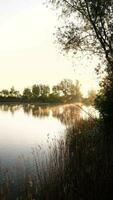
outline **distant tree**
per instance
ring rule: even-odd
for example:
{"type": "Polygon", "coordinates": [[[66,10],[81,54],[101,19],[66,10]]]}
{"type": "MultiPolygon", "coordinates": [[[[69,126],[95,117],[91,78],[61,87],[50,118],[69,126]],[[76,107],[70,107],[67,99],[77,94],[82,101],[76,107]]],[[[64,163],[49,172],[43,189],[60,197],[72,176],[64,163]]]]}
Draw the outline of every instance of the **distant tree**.
{"type": "Polygon", "coordinates": [[[82,95],[80,89],[80,84],[78,80],[77,82],[76,80],[75,85],[72,80],[68,79],[65,79],[63,80],[58,84],[55,86],[53,86],[52,91],[53,93],[52,94],[57,97],[64,97],[64,100],[69,101],[80,101],[82,97],[82,95]]]}
{"type": "Polygon", "coordinates": [[[73,89],[74,86],[72,80],[66,79],[65,79],[61,81],[58,86],[61,94],[62,95],[66,97],[73,94],[71,94],[71,93],[73,89]],[[72,89],[72,90],[71,91],[71,89],[72,89]]]}
{"type": "Polygon", "coordinates": [[[21,96],[19,92],[20,91],[15,90],[14,86],[13,88],[12,86],[9,92],[9,96],[14,97],[20,97],[21,96]]]}
{"type": "Polygon", "coordinates": [[[23,92],[23,98],[25,98],[27,100],[31,100],[32,96],[32,92],[30,88],[25,88],[23,92]]]}
{"type": "Polygon", "coordinates": [[[1,92],[1,96],[6,97],[10,96],[9,95],[9,91],[7,89],[3,89],[1,92]]]}
{"type": "Polygon", "coordinates": [[[48,97],[50,93],[50,89],[48,85],[41,84],[39,85],[40,91],[40,96],[44,97],[48,97]]]}
{"type": "Polygon", "coordinates": [[[39,85],[33,85],[32,88],[32,95],[33,99],[37,100],[39,97],[40,93],[40,89],[39,85]]]}
{"type": "Polygon", "coordinates": [[[58,97],[60,96],[60,90],[58,85],[56,85],[52,87],[52,95],[58,97]]]}

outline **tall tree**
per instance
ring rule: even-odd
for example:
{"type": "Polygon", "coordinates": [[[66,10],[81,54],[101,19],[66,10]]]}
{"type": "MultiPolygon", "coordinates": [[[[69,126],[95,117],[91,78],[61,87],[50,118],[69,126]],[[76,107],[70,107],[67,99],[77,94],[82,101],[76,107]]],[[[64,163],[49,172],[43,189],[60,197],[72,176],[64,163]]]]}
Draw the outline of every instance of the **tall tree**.
{"type": "Polygon", "coordinates": [[[72,49],[75,54],[78,50],[83,51],[90,53],[95,53],[99,55],[104,57],[106,62],[106,70],[107,74],[106,78],[102,81],[101,86],[101,90],[97,100],[97,106],[101,113],[102,118],[107,121],[112,121],[113,115],[113,0],[48,0],[58,8],[61,13],[64,20],[64,25],[58,29],[57,36],[58,40],[62,45],[64,50],[68,51],[72,49]]]}
{"type": "Polygon", "coordinates": [[[60,86],[56,85],[52,87],[52,92],[53,96],[59,97],[60,96],[60,92],[59,87],[60,86]]]}
{"type": "Polygon", "coordinates": [[[25,98],[27,100],[31,100],[32,96],[32,92],[30,88],[25,88],[23,92],[23,98],[25,98]]]}
{"type": "Polygon", "coordinates": [[[20,91],[15,90],[14,86],[13,88],[12,86],[9,92],[9,96],[14,97],[20,97],[21,96],[19,92],[20,91]]]}
{"type": "Polygon", "coordinates": [[[32,95],[35,100],[37,100],[40,94],[40,89],[39,85],[33,85],[32,88],[32,95]]]}
{"type": "Polygon", "coordinates": [[[40,96],[44,97],[48,97],[50,93],[50,89],[48,85],[41,84],[39,85],[40,91],[40,96]]]}
{"type": "Polygon", "coordinates": [[[72,81],[68,79],[65,79],[61,81],[58,86],[59,89],[61,94],[62,95],[66,97],[70,95],[71,95],[72,90],[70,89],[73,89],[74,86],[72,81]]]}
{"type": "Polygon", "coordinates": [[[82,97],[82,95],[80,89],[80,84],[78,80],[75,82],[75,85],[72,80],[68,79],[65,79],[63,80],[58,84],[55,86],[54,86],[52,90],[53,90],[53,94],[60,97],[61,96],[65,97],[66,98],[64,99],[69,101],[69,99],[75,101],[80,101],[82,97]]]}

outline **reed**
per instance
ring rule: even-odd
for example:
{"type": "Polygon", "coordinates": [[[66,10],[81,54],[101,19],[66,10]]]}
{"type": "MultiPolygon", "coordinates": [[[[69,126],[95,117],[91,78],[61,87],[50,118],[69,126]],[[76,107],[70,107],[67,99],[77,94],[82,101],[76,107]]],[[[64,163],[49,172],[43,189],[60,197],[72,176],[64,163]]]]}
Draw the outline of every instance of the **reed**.
{"type": "Polygon", "coordinates": [[[48,144],[48,153],[44,152],[41,147],[37,147],[32,149],[32,161],[23,157],[20,158],[16,166],[12,168],[8,169],[4,168],[1,164],[0,171],[0,199],[3,200],[69,200],[109,200],[113,200],[113,193],[112,189],[113,183],[113,151],[111,147],[113,143],[108,141],[104,137],[104,128],[98,120],[92,120],[81,120],[76,124],[68,129],[67,128],[66,135],[66,140],[61,139],[60,141],[54,140],[48,144]]]}

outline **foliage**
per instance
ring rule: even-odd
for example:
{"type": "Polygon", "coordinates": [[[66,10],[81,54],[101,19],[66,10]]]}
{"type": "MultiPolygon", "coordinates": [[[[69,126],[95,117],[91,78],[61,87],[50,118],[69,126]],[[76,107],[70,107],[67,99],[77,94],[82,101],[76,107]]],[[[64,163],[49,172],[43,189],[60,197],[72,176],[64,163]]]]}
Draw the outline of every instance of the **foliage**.
{"type": "Polygon", "coordinates": [[[62,16],[65,22],[67,22],[64,26],[59,28],[60,34],[58,34],[59,43],[60,42],[61,42],[66,50],[70,50],[71,49],[76,51],[77,50],[94,51],[98,53],[105,53],[106,57],[108,60],[112,60],[112,45],[113,27],[112,29],[113,23],[113,19],[112,15],[113,9],[113,1],[111,0],[107,1],[103,0],[72,0],[50,0],[50,2],[55,4],[57,8],[61,7],[62,16]]]}
{"type": "Polygon", "coordinates": [[[29,88],[25,88],[23,92],[23,98],[29,100],[31,99],[32,95],[31,89],[29,88]]]}
{"type": "Polygon", "coordinates": [[[113,83],[113,0],[106,1],[104,0],[52,0],[48,0],[53,4],[59,9],[59,12],[62,17],[64,21],[64,25],[58,28],[57,37],[59,42],[63,47],[63,49],[67,51],[71,50],[75,53],[79,51],[84,51],[90,54],[94,53],[100,55],[104,59],[105,57],[106,65],[106,69],[107,76],[103,79],[101,84],[103,85],[99,95],[96,101],[96,105],[101,113],[101,115],[104,120],[111,121],[113,117],[113,83]]]}
{"type": "Polygon", "coordinates": [[[80,85],[79,81],[76,81],[74,84],[72,80],[68,79],[65,79],[56,85],[52,87],[52,91],[50,93],[50,88],[48,85],[40,84],[38,85],[34,84],[30,89],[29,87],[25,88],[22,95],[21,95],[18,90],[17,92],[13,86],[10,90],[7,90],[5,89],[0,92],[0,102],[26,102],[51,103],[64,103],[77,102],[81,102],[83,98],[80,89],[80,85]]]}
{"type": "Polygon", "coordinates": [[[18,91],[14,89],[16,88],[12,87],[9,92],[9,96],[14,97],[20,97],[20,95],[19,91],[18,91]]]}
{"type": "Polygon", "coordinates": [[[48,97],[50,93],[50,89],[48,85],[44,85],[40,84],[39,86],[40,90],[40,96],[44,97],[48,97]]]}
{"type": "Polygon", "coordinates": [[[68,79],[65,79],[63,80],[58,84],[52,88],[53,92],[52,94],[56,96],[56,97],[60,96],[58,97],[65,97],[63,98],[64,100],[65,101],[69,101],[71,102],[76,101],[80,102],[82,98],[82,95],[80,89],[80,85],[79,81],[76,81],[75,85],[72,80],[68,79]]]}
{"type": "Polygon", "coordinates": [[[32,88],[32,95],[33,99],[36,99],[34,100],[38,99],[38,98],[40,94],[40,89],[38,85],[33,85],[32,88]]]}
{"type": "Polygon", "coordinates": [[[0,93],[1,96],[5,97],[9,96],[9,91],[5,89],[3,89],[0,93]]]}

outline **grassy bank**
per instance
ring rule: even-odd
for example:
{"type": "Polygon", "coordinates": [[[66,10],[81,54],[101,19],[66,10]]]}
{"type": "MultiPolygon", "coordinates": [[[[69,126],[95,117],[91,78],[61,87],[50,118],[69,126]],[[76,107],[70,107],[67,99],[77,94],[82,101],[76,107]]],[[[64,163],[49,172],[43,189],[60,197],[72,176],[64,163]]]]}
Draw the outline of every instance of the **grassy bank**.
{"type": "Polygon", "coordinates": [[[41,147],[33,149],[32,156],[32,162],[30,162],[24,158],[20,159],[16,166],[12,169],[7,169],[1,166],[0,171],[1,180],[0,185],[0,199],[3,200],[53,200],[75,200],[73,199],[82,200],[113,200],[113,193],[112,189],[113,183],[113,159],[112,140],[105,137],[103,133],[104,129],[97,120],[80,120],[76,125],[67,130],[67,136],[66,141],[61,140],[59,141],[53,141],[53,143],[49,144],[49,154],[45,154],[42,152],[45,159],[41,161],[40,156],[41,147]]]}

